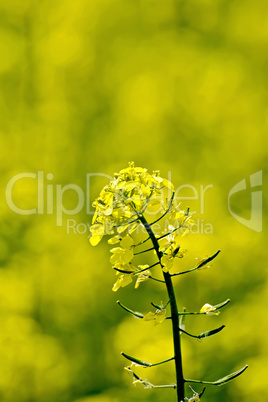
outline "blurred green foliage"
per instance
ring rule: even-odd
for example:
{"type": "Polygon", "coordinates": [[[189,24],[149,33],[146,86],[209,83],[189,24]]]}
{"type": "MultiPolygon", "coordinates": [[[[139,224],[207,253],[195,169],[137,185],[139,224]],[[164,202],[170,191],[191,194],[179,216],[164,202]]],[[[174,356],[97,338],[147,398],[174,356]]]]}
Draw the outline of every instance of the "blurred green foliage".
{"type": "MultiPolygon", "coordinates": [[[[216,304],[230,297],[233,302],[217,317],[189,318],[186,323],[194,334],[226,323],[226,328],[222,333],[200,343],[194,340],[183,339],[184,372],[187,377],[214,380],[249,363],[249,368],[241,377],[224,387],[207,389],[204,397],[206,401],[258,401],[267,399],[267,306],[266,231],[257,233],[242,225],[231,216],[227,206],[228,193],[237,182],[259,170],[267,171],[267,125],[268,3],[260,0],[80,0],[76,2],[68,0],[3,0],[0,4],[0,132],[1,136],[0,283],[0,400],[6,402],[73,402],[174,401],[173,390],[145,390],[131,385],[131,379],[122,369],[125,363],[120,351],[153,362],[172,356],[172,348],[169,322],[156,327],[130,317],[115,304],[117,298],[134,310],[149,312],[151,301],[158,303],[166,297],[160,283],[143,283],[138,290],[122,289],[116,295],[110,290],[115,279],[109,261],[109,250],[104,241],[96,250],[88,244],[88,230],[67,230],[69,217],[82,224],[90,223],[91,217],[84,208],[77,214],[64,217],[62,226],[56,226],[56,185],[78,184],[86,194],[86,173],[103,173],[111,175],[127,165],[130,160],[150,170],[159,169],[164,178],[171,174],[175,186],[190,184],[196,187],[213,184],[206,194],[203,212],[199,200],[185,200],[183,207],[190,205],[204,225],[208,222],[213,225],[213,233],[207,234],[200,228],[182,243],[189,251],[183,263],[192,268],[196,258],[212,254],[219,248],[223,251],[211,268],[177,280],[176,286],[180,307],[196,310],[206,303],[216,304]],[[5,186],[16,173],[44,171],[45,197],[49,183],[53,191],[54,214],[43,214],[23,216],[12,211],[5,201],[5,186]]],[[[25,179],[16,183],[13,193],[14,201],[20,208],[28,209],[37,207],[37,180],[25,179]]],[[[152,383],[174,382],[173,363],[162,366],[140,371],[152,383]]],[[[233,202],[233,209],[242,216],[249,218],[250,194],[250,189],[233,202]]],[[[100,176],[90,181],[90,197],[92,202],[106,181],[100,176]]],[[[76,196],[69,190],[64,197],[65,208],[76,208],[76,196]]],[[[264,209],[268,199],[264,193],[264,209]]]]}

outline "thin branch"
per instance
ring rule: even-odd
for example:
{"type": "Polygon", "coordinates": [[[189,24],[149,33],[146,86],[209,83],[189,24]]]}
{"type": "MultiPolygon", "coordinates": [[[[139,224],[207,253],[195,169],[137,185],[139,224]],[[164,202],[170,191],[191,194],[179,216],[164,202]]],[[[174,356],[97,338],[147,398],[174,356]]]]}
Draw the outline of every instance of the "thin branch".
{"type": "Polygon", "coordinates": [[[218,380],[213,382],[200,380],[185,379],[185,382],[196,383],[220,386],[232,380],[242,374],[248,367],[248,365],[245,365],[242,369],[238,370],[235,372],[222,378],[218,380]]]}
{"type": "Polygon", "coordinates": [[[168,362],[175,359],[172,357],[163,361],[156,363],[153,364],[143,360],[138,359],[128,355],[123,352],[121,352],[121,355],[132,362],[133,363],[140,366],[147,367],[152,367],[160,365],[168,362]]]}
{"type": "Polygon", "coordinates": [[[143,214],[144,213],[151,198],[154,192],[154,189],[152,189],[150,194],[146,201],[144,206],[141,212],[143,214]]]}
{"type": "Polygon", "coordinates": [[[125,368],[133,377],[133,384],[140,383],[147,389],[150,388],[170,388],[175,389],[177,388],[176,384],[168,385],[154,385],[149,382],[150,381],[144,380],[135,373],[133,371],[130,367],[125,367],[125,368]]]}
{"type": "MultiPolygon", "coordinates": [[[[184,311],[186,312],[178,312],[179,317],[180,316],[184,315],[182,316],[187,315],[204,315],[208,313],[204,312],[188,312],[184,311]]],[[[169,316],[167,317],[166,318],[166,319],[170,319],[173,317],[169,316]]]]}
{"type": "MultiPolygon", "coordinates": [[[[175,194],[175,192],[172,193],[174,194],[172,194],[168,208],[161,217],[154,221],[155,222],[150,223],[151,227],[153,225],[162,219],[170,210],[175,194]]],[[[139,246],[143,244],[149,240],[150,240],[150,236],[147,237],[149,238],[147,238],[135,246],[139,246]]]]}
{"type": "Polygon", "coordinates": [[[198,265],[197,267],[195,267],[191,269],[183,271],[176,273],[170,274],[172,277],[181,275],[196,271],[197,270],[199,269],[198,265]]]}
{"type": "Polygon", "coordinates": [[[151,276],[149,276],[149,279],[151,279],[158,282],[165,283],[165,281],[155,278],[151,276]]]}
{"type": "MultiPolygon", "coordinates": [[[[179,227],[171,231],[166,234],[156,238],[158,239],[156,240],[161,240],[163,238],[171,234],[182,227],[184,225],[180,225],[179,227]]],[[[150,237],[147,238],[135,246],[139,246],[143,244],[149,240],[150,240],[150,237]]],[[[162,217],[161,218],[162,220],[162,217]]]]}
{"type": "Polygon", "coordinates": [[[168,362],[174,360],[174,357],[170,358],[158,363],[152,364],[152,367],[155,366],[163,364],[168,362]]]}
{"type": "Polygon", "coordinates": [[[199,336],[194,335],[189,333],[189,332],[186,331],[181,328],[179,328],[179,332],[180,330],[183,334],[184,333],[190,337],[197,338],[195,339],[200,339],[199,336]]]}
{"type": "Polygon", "coordinates": [[[176,276],[189,273],[197,270],[201,268],[214,259],[220,252],[220,250],[217,251],[217,252],[210,257],[209,257],[200,263],[200,264],[193,268],[185,271],[177,272],[179,273],[169,274],[172,276],[176,276]]]}
{"type": "Polygon", "coordinates": [[[137,255],[145,253],[149,251],[155,250],[154,249],[154,247],[147,249],[133,254],[136,255],[137,255]]]}
{"type": "Polygon", "coordinates": [[[156,305],[155,303],[151,302],[151,305],[157,309],[159,310],[166,309],[166,308],[170,302],[170,300],[168,300],[168,302],[163,306],[156,305]]]}
{"type": "Polygon", "coordinates": [[[121,303],[118,299],[117,302],[117,303],[120,307],[134,316],[140,319],[144,318],[144,315],[138,312],[134,312],[134,311],[128,308],[122,304],[121,303]]]}
{"type": "Polygon", "coordinates": [[[134,271],[124,270],[117,268],[119,267],[114,266],[113,269],[118,272],[125,274],[133,274],[136,272],[134,271]]]}
{"type": "MultiPolygon", "coordinates": [[[[231,300],[229,299],[225,300],[225,301],[213,306],[212,305],[213,309],[214,310],[210,310],[201,312],[186,312],[188,311],[178,312],[179,317],[181,315],[215,315],[218,311],[218,315],[219,314],[218,310],[222,308],[228,304],[231,300]]],[[[166,319],[171,319],[171,317],[166,317],[166,319]]]]}
{"type": "Polygon", "coordinates": [[[151,225],[151,226],[158,222],[159,221],[169,212],[172,205],[173,200],[175,195],[175,192],[173,192],[171,198],[170,197],[170,202],[168,207],[164,214],[159,218],[153,222],[149,224],[151,225]]]}
{"type": "Polygon", "coordinates": [[[130,225],[131,224],[139,221],[138,217],[137,219],[133,220],[132,221],[123,223],[118,225],[114,225],[115,228],[121,227],[126,225],[130,225]]]}
{"type": "Polygon", "coordinates": [[[160,264],[161,263],[157,262],[155,263],[150,266],[148,266],[148,267],[141,270],[137,271],[137,274],[139,274],[154,267],[155,266],[160,264]]]}
{"type": "Polygon", "coordinates": [[[182,226],[183,228],[183,224],[180,225],[176,228],[171,231],[170,231],[167,233],[157,238],[158,241],[161,240],[161,239],[166,237],[180,229],[182,226]]]}
{"type": "Polygon", "coordinates": [[[123,270],[115,266],[113,268],[114,270],[124,274],[134,274],[135,276],[138,275],[143,272],[147,270],[149,270],[155,266],[160,264],[158,263],[160,262],[157,262],[153,264],[152,265],[145,268],[141,270],[140,271],[137,267],[136,269],[135,267],[136,271],[132,270],[134,271],[127,270],[123,270]]]}
{"type": "Polygon", "coordinates": [[[206,338],[215,334],[221,331],[221,330],[225,328],[225,325],[222,325],[222,326],[213,330],[207,331],[200,334],[196,336],[189,333],[181,328],[179,328],[179,332],[180,331],[191,337],[198,339],[201,339],[206,338]]]}

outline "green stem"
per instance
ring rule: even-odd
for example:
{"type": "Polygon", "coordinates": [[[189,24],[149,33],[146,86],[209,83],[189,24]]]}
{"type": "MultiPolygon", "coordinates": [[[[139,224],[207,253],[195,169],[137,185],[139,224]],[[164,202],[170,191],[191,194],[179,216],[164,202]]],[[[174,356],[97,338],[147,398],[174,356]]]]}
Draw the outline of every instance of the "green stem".
{"type": "Polygon", "coordinates": [[[170,274],[163,272],[170,301],[171,312],[172,326],[173,332],[174,354],[175,363],[176,371],[177,393],[178,401],[184,401],[184,382],[182,366],[181,341],[180,343],[179,319],[178,311],[175,294],[170,274]]]}
{"type": "MultiPolygon", "coordinates": [[[[177,401],[179,402],[183,402],[185,397],[184,389],[184,385],[185,381],[183,376],[182,361],[181,347],[179,325],[179,315],[176,300],[175,294],[172,282],[171,275],[167,272],[163,272],[163,273],[170,302],[172,324],[173,336],[174,351],[175,369],[176,367],[177,401]]],[[[153,244],[155,250],[157,254],[161,267],[163,268],[161,261],[162,254],[159,250],[159,245],[157,240],[150,226],[143,215],[140,215],[139,219],[144,226],[153,244]]]]}

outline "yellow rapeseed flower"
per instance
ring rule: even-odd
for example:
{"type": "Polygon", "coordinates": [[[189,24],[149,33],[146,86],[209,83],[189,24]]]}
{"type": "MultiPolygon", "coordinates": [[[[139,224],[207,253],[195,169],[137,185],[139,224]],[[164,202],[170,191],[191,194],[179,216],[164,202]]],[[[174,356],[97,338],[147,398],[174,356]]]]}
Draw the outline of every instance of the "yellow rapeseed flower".
{"type": "Polygon", "coordinates": [[[216,311],[216,307],[211,305],[207,303],[205,304],[204,304],[200,310],[200,313],[204,313],[208,315],[218,315],[221,313],[218,311],[216,311]]]}
{"type": "Polygon", "coordinates": [[[143,318],[144,321],[154,321],[154,325],[160,324],[161,323],[165,320],[166,316],[166,309],[162,308],[156,310],[155,313],[151,312],[147,313],[143,318]]]}
{"type": "Polygon", "coordinates": [[[148,173],[147,169],[139,167],[135,167],[133,162],[130,162],[128,168],[122,170],[118,173],[114,175],[114,179],[107,185],[103,189],[98,197],[93,204],[96,210],[92,221],[90,242],[93,246],[97,245],[105,234],[121,233],[131,225],[133,232],[137,227],[139,213],[142,213],[147,207],[149,201],[156,197],[165,200],[167,191],[172,191],[173,187],[172,183],[165,179],[161,178],[158,171],[151,174],[148,173]]]}

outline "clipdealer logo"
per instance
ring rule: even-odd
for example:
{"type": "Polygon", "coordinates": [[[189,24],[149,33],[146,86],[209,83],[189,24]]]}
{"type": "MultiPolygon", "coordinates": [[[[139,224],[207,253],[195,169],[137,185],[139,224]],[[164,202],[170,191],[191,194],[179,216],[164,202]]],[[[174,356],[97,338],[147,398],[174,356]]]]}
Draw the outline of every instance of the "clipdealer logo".
{"type": "MultiPolygon", "coordinates": [[[[42,171],[38,171],[37,173],[29,172],[18,173],[9,180],[6,186],[5,197],[7,205],[12,212],[21,215],[56,215],[56,226],[62,226],[65,221],[63,217],[67,217],[67,233],[84,234],[89,234],[90,223],[78,222],[73,217],[85,209],[87,215],[93,215],[95,211],[92,207],[93,200],[91,196],[92,179],[101,177],[108,181],[113,180],[112,176],[102,173],[87,173],[86,178],[85,189],[74,183],[64,185],[52,183],[54,176],[51,172],[46,174],[42,171]],[[36,189],[37,195],[35,208],[24,208],[19,205],[20,201],[16,195],[16,185],[25,186],[25,180],[30,180],[31,185],[36,189]],[[72,194],[72,199],[75,195],[76,203],[72,209],[65,206],[67,198],[72,194]]],[[[228,196],[228,208],[231,215],[242,225],[254,231],[258,232],[262,232],[262,192],[259,188],[262,184],[262,170],[250,175],[251,197],[251,215],[250,219],[246,219],[232,211],[231,206],[231,200],[232,196],[247,189],[246,179],[241,180],[230,189],[228,196]]],[[[193,233],[204,234],[213,234],[213,225],[203,219],[205,212],[205,201],[207,196],[207,192],[213,188],[213,184],[196,186],[189,184],[183,184],[175,190],[175,195],[174,199],[179,207],[180,202],[195,202],[198,211],[191,211],[194,216],[197,212],[200,217],[196,219],[192,229],[193,233]]],[[[171,172],[168,172],[168,180],[171,180],[171,172]]]]}
{"type": "Polygon", "coordinates": [[[63,215],[72,216],[78,214],[86,205],[86,213],[90,215],[94,215],[94,211],[91,208],[90,193],[91,179],[92,177],[101,176],[111,180],[111,176],[101,173],[88,173],[86,176],[86,197],[85,192],[81,187],[74,183],[63,185],[50,183],[55,178],[51,172],[45,175],[43,171],[38,171],[37,173],[25,172],[14,175],[8,182],[6,186],[5,197],[8,207],[17,214],[22,215],[45,215],[43,214],[51,215],[56,214],[56,226],[63,226],[63,215]],[[28,179],[34,180],[37,191],[37,204],[36,208],[27,209],[19,207],[14,200],[14,188],[16,184],[23,184],[23,181],[28,179]],[[77,200],[76,207],[69,209],[64,206],[64,197],[70,196],[70,192],[75,193],[77,200]],[[56,204],[54,209],[54,199],[56,204]]]}

